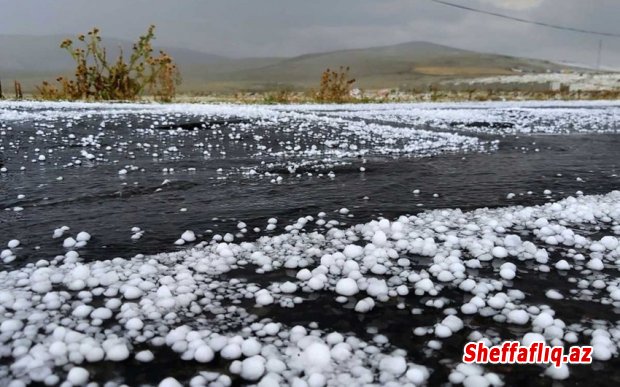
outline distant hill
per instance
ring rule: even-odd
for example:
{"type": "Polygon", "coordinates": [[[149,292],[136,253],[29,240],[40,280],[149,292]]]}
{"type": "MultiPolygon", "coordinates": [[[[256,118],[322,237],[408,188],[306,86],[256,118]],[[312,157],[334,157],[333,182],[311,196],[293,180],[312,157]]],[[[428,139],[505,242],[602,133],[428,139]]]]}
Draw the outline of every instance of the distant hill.
{"type": "MultiPolygon", "coordinates": [[[[321,72],[327,68],[336,69],[340,66],[350,66],[350,75],[357,79],[356,85],[363,88],[417,87],[445,79],[495,75],[507,75],[523,73],[537,73],[561,71],[570,67],[545,61],[473,52],[425,42],[412,42],[397,45],[311,54],[277,60],[270,60],[262,65],[250,66],[237,70],[224,63],[223,67],[228,71],[221,72],[217,61],[211,68],[212,72],[206,71],[203,81],[231,86],[239,86],[244,88],[267,89],[276,86],[304,87],[315,86],[318,82],[321,72]]],[[[189,75],[193,74],[194,67],[190,66],[187,70],[189,75]]]]}
{"type": "MultiPolygon", "coordinates": [[[[197,92],[251,90],[259,91],[286,88],[298,89],[312,87],[317,84],[322,71],[329,67],[335,69],[341,66],[349,66],[351,76],[357,79],[357,86],[363,88],[406,88],[423,87],[445,79],[528,73],[558,72],[571,67],[545,61],[474,52],[426,42],[410,42],[396,45],[310,54],[289,58],[253,58],[233,59],[192,50],[174,47],[161,47],[173,56],[179,65],[184,81],[180,91],[197,92]]],[[[64,37],[0,36],[0,79],[20,79],[27,91],[45,79],[54,79],[59,73],[70,73],[73,64],[65,51],[57,47],[64,37]]],[[[104,38],[104,44],[110,48],[110,56],[116,55],[118,47],[123,47],[125,52],[130,52],[131,42],[104,38]]]]}

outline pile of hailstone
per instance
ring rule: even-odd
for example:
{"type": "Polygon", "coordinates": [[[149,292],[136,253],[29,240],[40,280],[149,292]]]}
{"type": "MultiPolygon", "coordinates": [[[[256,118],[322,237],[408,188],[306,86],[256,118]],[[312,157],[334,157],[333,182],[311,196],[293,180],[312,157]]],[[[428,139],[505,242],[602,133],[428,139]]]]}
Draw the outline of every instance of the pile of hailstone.
{"type": "MultiPolygon", "coordinates": [[[[427,337],[430,348],[441,348],[442,341],[456,334],[492,345],[511,338],[468,327],[465,319],[476,314],[494,326],[504,324],[526,327],[529,333],[517,339],[526,344],[538,341],[567,346],[579,341],[593,344],[595,361],[604,361],[618,355],[620,328],[617,322],[598,319],[564,322],[561,310],[528,299],[527,276],[554,271],[567,274],[561,289],[546,289],[549,300],[562,298],[620,306],[620,280],[615,273],[620,262],[620,191],[601,196],[579,196],[540,206],[481,209],[466,213],[459,210],[437,210],[391,220],[381,219],[343,229],[333,227],[326,231],[300,232],[304,225],[324,219],[310,216],[301,218],[283,234],[240,243],[204,241],[185,251],[88,262],[76,250],[20,267],[8,266],[0,274],[0,378],[2,384],[16,387],[33,381],[49,385],[85,385],[92,381],[87,365],[104,361],[152,362],[159,347],[168,347],[182,359],[206,365],[189,381],[177,381],[173,375],[161,381],[162,386],[213,384],[227,386],[237,379],[267,387],[284,383],[305,386],[381,384],[391,386],[424,384],[434,370],[410,361],[407,351],[381,337],[368,343],[348,332],[334,332],[314,324],[290,327],[255,314],[269,315],[269,308],[294,308],[309,301],[305,295],[318,291],[344,304],[354,302],[352,313],[368,313],[394,299],[400,308],[428,308],[442,312],[435,325],[412,327],[412,335],[427,337]],[[252,268],[259,274],[285,269],[296,271],[296,277],[263,285],[221,275],[243,267],[252,268]],[[227,370],[212,373],[207,366],[217,358],[225,362],[227,370]],[[460,293],[459,299],[444,297],[447,289],[460,293]]],[[[501,377],[480,367],[448,362],[449,381],[466,385],[502,385],[501,377]]],[[[570,376],[569,366],[546,368],[545,375],[560,380],[570,376]]],[[[10,242],[9,249],[19,262],[15,242],[10,242]]],[[[187,233],[181,239],[188,242],[196,236],[187,233]]]]}

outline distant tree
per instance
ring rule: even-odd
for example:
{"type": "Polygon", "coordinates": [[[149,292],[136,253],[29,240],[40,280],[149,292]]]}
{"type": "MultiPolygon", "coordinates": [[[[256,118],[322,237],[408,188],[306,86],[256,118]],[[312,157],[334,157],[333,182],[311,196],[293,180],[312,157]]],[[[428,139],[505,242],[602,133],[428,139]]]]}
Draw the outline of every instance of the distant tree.
{"type": "Polygon", "coordinates": [[[60,47],[67,50],[76,64],[74,79],[59,77],[56,85],[46,82],[36,88],[39,98],[56,100],[60,99],[75,100],[79,99],[94,100],[134,100],[148,93],[163,101],[170,101],[175,95],[177,86],[180,82],[180,75],[173,58],[161,50],[157,56],[153,56],[153,50],[151,42],[155,37],[154,32],[155,26],[150,26],[145,35],[141,36],[133,46],[131,54],[126,61],[121,48],[118,58],[114,62],[108,61],[106,48],[101,45],[101,38],[96,27],[85,35],[78,35],[78,46],[74,46],[74,42],[68,38],[62,42],[60,47]]]}

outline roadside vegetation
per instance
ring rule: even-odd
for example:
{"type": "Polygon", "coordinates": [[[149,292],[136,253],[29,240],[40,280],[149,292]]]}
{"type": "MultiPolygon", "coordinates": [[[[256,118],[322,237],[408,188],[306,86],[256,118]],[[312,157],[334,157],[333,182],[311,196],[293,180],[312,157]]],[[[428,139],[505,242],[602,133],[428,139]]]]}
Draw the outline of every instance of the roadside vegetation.
{"type": "Polygon", "coordinates": [[[75,62],[75,68],[74,77],[70,78],[62,76],[58,77],[55,83],[44,82],[36,88],[35,97],[47,100],[135,100],[148,95],[160,101],[169,102],[175,97],[177,86],[180,82],[180,73],[172,57],[163,51],[153,55],[152,42],[155,38],[155,26],[150,26],[145,35],[139,37],[138,41],[134,44],[129,57],[125,58],[122,48],[119,48],[119,55],[114,59],[110,60],[107,55],[108,51],[102,44],[99,31],[96,27],[85,35],[79,35],[75,43],[70,39],[63,41],[60,47],[66,50],[75,62]]]}
{"type": "Polygon", "coordinates": [[[328,68],[322,73],[319,88],[315,96],[316,102],[327,103],[343,103],[349,101],[351,98],[351,89],[355,79],[349,77],[349,67],[341,67],[336,71],[331,70],[328,68]]]}

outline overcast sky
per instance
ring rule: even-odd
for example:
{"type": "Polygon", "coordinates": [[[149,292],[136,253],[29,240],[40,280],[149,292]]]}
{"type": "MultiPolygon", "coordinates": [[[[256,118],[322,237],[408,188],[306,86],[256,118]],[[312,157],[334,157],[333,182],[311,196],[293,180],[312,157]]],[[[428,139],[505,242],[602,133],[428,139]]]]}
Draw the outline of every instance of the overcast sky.
{"type": "MultiPolygon", "coordinates": [[[[544,28],[473,13],[440,5],[426,0],[104,0],[0,0],[0,34],[59,35],[73,35],[98,25],[104,35],[133,40],[151,23],[157,25],[157,44],[179,46],[227,56],[289,56],[312,52],[385,45],[417,40],[433,42],[466,49],[595,65],[600,37],[544,28]]],[[[544,22],[619,34],[620,0],[451,0],[456,3],[544,22]]],[[[620,38],[603,37],[603,65],[620,68],[620,38]]]]}

